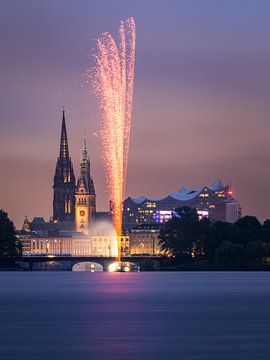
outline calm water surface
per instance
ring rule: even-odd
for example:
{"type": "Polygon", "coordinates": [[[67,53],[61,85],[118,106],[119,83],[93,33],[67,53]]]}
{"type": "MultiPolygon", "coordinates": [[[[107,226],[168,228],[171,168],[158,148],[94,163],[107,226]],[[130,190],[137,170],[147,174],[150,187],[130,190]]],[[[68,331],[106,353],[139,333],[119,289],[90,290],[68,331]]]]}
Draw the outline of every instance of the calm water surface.
{"type": "Polygon", "coordinates": [[[190,273],[186,272],[170,273],[83,273],[61,272],[34,272],[32,273],[0,273],[0,360],[7,360],[51,360],[140,359],[176,359],[187,360],[250,359],[255,360],[270,359],[270,273],[190,273]]]}

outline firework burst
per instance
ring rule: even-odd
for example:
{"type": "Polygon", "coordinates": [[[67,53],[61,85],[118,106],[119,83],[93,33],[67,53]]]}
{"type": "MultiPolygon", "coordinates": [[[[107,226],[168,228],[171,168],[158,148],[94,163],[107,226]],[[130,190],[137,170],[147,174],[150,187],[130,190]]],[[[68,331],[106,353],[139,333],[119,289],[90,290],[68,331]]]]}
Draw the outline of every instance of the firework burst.
{"type": "Polygon", "coordinates": [[[103,33],[97,41],[96,65],[92,74],[92,81],[95,91],[99,98],[102,117],[101,140],[103,147],[103,156],[105,167],[107,186],[112,206],[114,224],[117,236],[121,236],[122,226],[122,206],[125,189],[130,133],[133,93],[135,54],[135,23],[133,18],[121,22],[119,30],[119,40],[118,45],[110,33],[103,33]]]}

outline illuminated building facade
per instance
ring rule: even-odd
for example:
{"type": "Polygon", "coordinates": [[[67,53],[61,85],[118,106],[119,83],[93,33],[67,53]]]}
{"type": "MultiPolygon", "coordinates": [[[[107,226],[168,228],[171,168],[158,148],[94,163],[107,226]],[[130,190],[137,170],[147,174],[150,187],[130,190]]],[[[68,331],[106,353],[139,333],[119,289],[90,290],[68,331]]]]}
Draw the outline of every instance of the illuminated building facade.
{"type": "Polygon", "coordinates": [[[182,188],[179,192],[174,192],[162,198],[157,199],[142,197],[134,198],[129,197],[124,201],[123,222],[123,226],[124,230],[131,229],[140,224],[151,223],[161,223],[170,219],[173,215],[176,209],[182,206],[187,206],[198,209],[197,210],[199,217],[207,216],[213,221],[221,220],[233,223],[239,219],[241,215],[241,209],[239,204],[232,196],[232,192],[229,185],[224,186],[219,179],[217,181],[210,185],[194,190],[186,188],[182,188]],[[222,206],[228,210],[221,211],[222,206]]]}
{"type": "MultiPolygon", "coordinates": [[[[99,256],[108,257],[117,256],[118,246],[116,237],[111,235],[101,235],[85,236],[77,234],[73,236],[69,235],[49,236],[38,236],[32,233],[30,234],[19,234],[18,237],[22,244],[23,252],[24,255],[54,256],[99,256]]],[[[129,255],[129,236],[122,236],[120,240],[121,244],[121,255],[125,256],[129,255]]]]}
{"type": "Polygon", "coordinates": [[[76,192],[75,197],[75,219],[76,231],[81,232],[88,235],[91,225],[94,223],[96,211],[96,198],[93,180],[90,174],[90,163],[87,151],[86,144],[86,138],[84,138],[84,143],[80,165],[80,176],[78,180],[76,192]]]}
{"type": "Polygon", "coordinates": [[[75,218],[75,188],[76,190],[75,178],[71,159],[69,155],[69,151],[65,118],[65,111],[63,111],[62,120],[62,124],[60,144],[60,149],[59,156],[57,160],[54,178],[53,189],[54,192],[53,197],[53,220],[57,222],[70,221],[74,222],[75,218]]]}
{"type": "Polygon", "coordinates": [[[159,242],[159,237],[161,224],[155,223],[150,224],[141,224],[130,230],[129,235],[129,239],[130,255],[149,255],[153,256],[162,254],[163,252],[160,247],[159,242]]]}

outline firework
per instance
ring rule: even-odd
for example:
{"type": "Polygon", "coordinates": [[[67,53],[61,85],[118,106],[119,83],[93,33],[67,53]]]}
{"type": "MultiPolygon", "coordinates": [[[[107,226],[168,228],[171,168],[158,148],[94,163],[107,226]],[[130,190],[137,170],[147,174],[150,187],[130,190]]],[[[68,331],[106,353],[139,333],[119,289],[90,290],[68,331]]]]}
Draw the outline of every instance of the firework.
{"type": "Polygon", "coordinates": [[[92,80],[95,91],[99,98],[102,117],[101,140],[103,148],[103,156],[105,167],[107,186],[112,206],[114,226],[118,237],[121,235],[122,225],[122,206],[125,189],[130,133],[133,93],[135,54],[135,23],[133,17],[121,22],[119,30],[119,39],[118,44],[109,33],[103,33],[97,41],[96,65],[92,74],[92,80]]]}

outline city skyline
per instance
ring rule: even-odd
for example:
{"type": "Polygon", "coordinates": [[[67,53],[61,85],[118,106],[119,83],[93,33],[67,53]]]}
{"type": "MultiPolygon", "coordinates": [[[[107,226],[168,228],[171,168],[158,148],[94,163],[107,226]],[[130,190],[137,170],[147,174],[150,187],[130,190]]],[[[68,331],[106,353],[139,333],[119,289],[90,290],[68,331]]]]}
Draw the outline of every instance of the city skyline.
{"type": "Polygon", "coordinates": [[[270,54],[267,44],[267,18],[262,15],[270,9],[270,4],[239,1],[216,6],[213,1],[204,1],[204,6],[181,2],[150,2],[144,6],[142,2],[119,2],[113,9],[107,1],[97,4],[50,2],[36,5],[32,0],[22,4],[18,1],[6,3],[0,16],[1,22],[0,42],[3,53],[1,60],[1,98],[3,102],[0,110],[1,128],[0,180],[1,186],[0,192],[1,204],[18,226],[22,224],[24,215],[32,216],[44,216],[47,220],[52,214],[52,181],[60,137],[62,105],[65,105],[68,137],[76,178],[79,174],[79,161],[84,128],[87,128],[88,142],[92,173],[96,186],[98,210],[108,210],[108,197],[106,193],[100,143],[97,137],[100,121],[96,100],[83,74],[93,63],[89,58],[98,35],[103,30],[116,33],[115,26],[121,19],[131,15],[135,18],[138,30],[137,39],[136,77],[126,195],[134,197],[141,195],[156,197],[162,196],[171,191],[177,191],[183,186],[194,188],[210,183],[219,178],[226,184],[231,178],[236,197],[242,205],[244,214],[256,215],[262,220],[269,217],[270,207],[266,194],[270,177],[269,165],[270,160],[269,129],[268,115],[269,111],[270,80],[267,70],[270,54]],[[102,14],[104,4],[112,10],[102,14]],[[161,30],[158,25],[162,21],[166,26],[161,30]]]}
{"type": "Polygon", "coordinates": [[[270,203],[268,199],[270,176],[270,91],[269,0],[243,0],[1,0],[0,15],[0,272],[1,281],[0,318],[2,326],[0,332],[1,359],[55,359],[59,360],[110,359],[178,359],[269,359],[270,339],[266,328],[270,320],[270,203]]]}

